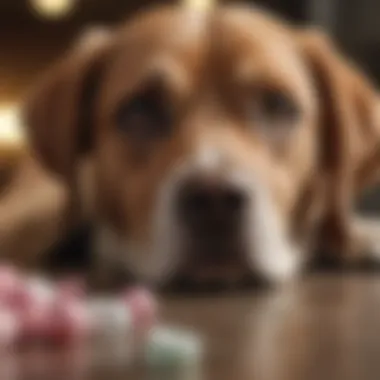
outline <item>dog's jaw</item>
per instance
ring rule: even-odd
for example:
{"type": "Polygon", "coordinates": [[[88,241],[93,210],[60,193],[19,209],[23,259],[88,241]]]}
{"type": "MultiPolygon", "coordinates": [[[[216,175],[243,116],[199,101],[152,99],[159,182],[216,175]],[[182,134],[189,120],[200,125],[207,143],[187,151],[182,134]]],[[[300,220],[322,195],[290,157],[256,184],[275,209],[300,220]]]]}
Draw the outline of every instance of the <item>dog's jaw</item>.
{"type": "Polygon", "coordinates": [[[282,216],[278,213],[270,194],[263,182],[249,169],[226,168],[225,164],[226,160],[225,154],[217,149],[205,149],[204,145],[191,158],[185,161],[172,170],[163,182],[157,195],[151,218],[151,224],[148,235],[144,241],[129,238],[128,234],[118,235],[111,227],[104,224],[99,226],[94,241],[94,253],[101,267],[107,270],[116,265],[121,266],[134,277],[142,281],[153,284],[164,284],[170,281],[186,261],[185,253],[188,242],[180,221],[178,219],[175,206],[179,188],[183,180],[195,172],[212,173],[223,167],[223,179],[244,190],[248,200],[242,223],[241,235],[247,269],[253,274],[272,284],[280,284],[294,279],[302,266],[302,252],[296,245],[291,242],[282,216]]]}

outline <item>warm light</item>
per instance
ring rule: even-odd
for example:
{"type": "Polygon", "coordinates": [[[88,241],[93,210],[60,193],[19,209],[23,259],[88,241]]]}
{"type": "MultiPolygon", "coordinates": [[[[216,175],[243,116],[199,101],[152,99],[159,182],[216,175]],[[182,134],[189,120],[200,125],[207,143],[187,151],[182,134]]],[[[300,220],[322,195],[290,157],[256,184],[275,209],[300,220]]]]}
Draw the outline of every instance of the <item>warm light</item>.
{"type": "Polygon", "coordinates": [[[62,18],[66,16],[72,12],[75,6],[76,0],[30,0],[31,5],[36,12],[41,16],[45,18],[56,19],[62,18]]]}
{"type": "Polygon", "coordinates": [[[13,143],[18,142],[22,140],[22,136],[20,119],[18,111],[18,106],[9,106],[0,108],[0,141],[5,142],[13,143]]]}
{"type": "Polygon", "coordinates": [[[216,0],[183,0],[183,4],[188,7],[194,9],[201,9],[203,10],[208,9],[213,7],[216,2],[216,0]]]}
{"type": "Polygon", "coordinates": [[[13,105],[8,106],[0,107],[0,165],[5,159],[8,163],[12,161],[18,157],[20,157],[25,150],[26,143],[22,129],[18,107],[13,105]]]}

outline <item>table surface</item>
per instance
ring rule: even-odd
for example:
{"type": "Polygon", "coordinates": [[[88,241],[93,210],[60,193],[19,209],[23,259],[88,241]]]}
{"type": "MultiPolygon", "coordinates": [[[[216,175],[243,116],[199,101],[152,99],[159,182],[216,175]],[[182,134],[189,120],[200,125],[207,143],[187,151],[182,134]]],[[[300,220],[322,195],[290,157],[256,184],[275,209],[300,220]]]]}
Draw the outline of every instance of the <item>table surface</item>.
{"type": "Polygon", "coordinates": [[[160,371],[150,372],[141,367],[131,367],[118,361],[109,344],[103,341],[90,351],[80,348],[58,352],[52,350],[9,355],[2,360],[0,376],[1,380],[26,379],[67,379],[84,380],[141,379],[180,380],[184,379],[225,380],[296,380],[301,379],[330,380],[378,380],[380,376],[380,275],[336,275],[324,274],[310,276],[295,286],[274,291],[256,292],[250,294],[191,298],[187,296],[162,300],[164,322],[192,329],[204,339],[205,349],[204,361],[201,366],[190,371],[164,373],[160,371]]]}

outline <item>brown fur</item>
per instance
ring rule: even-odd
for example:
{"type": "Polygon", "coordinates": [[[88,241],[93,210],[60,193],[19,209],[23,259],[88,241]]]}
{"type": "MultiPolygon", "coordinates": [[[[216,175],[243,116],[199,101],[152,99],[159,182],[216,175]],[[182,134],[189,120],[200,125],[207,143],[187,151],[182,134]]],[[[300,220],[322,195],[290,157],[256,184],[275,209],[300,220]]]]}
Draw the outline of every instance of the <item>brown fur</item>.
{"type": "Polygon", "coordinates": [[[357,240],[353,212],[353,202],[364,188],[376,180],[378,170],[380,125],[377,94],[369,82],[337,49],[330,40],[319,32],[299,30],[261,13],[238,8],[220,8],[201,19],[183,10],[160,9],[136,18],[91,49],[75,49],[43,78],[27,105],[25,113],[33,146],[46,167],[63,178],[71,191],[72,205],[82,204],[77,171],[84,158],[90,160],[94,168],[86,197],[90,199],[91,217],[105,219],[113,225],[121,235],[127,233],[135,239],[144,239],[154,199],[161,181],[177,162],[193,154],[198,141],[211,141],[229,154],[227,165],[245,166],[252,172],[259,172],[275,195],[276,205],[287,222],[301,241],[314,234],[318,226],[322,226],[324,247],[342,258],[357,257],[363,246],[352,244],[357,240]],[[141,86],[149,73],[157,68],[162,69],[168,100],[176,119],[173,133],[168,139],[137,147],[135,143],[116,134],[113,115],[120,102],[141,86]],[[291,93],[303,110],[303,119],[296,131],[282,140],[279,146],[265,143],[255,125],[249,128],[240,108],[249,100],[249,93],[261,86],[280,88],[291,93]],[[91,148],[87,150],[77,142],[88,121],[92,130],[91,148]],[[91,116],[85,115],[83,93],[89,85],[95,95],[89,102],[91,116]],[[281,160],[282,167],[273,164],[273,160],[281,160]]]}

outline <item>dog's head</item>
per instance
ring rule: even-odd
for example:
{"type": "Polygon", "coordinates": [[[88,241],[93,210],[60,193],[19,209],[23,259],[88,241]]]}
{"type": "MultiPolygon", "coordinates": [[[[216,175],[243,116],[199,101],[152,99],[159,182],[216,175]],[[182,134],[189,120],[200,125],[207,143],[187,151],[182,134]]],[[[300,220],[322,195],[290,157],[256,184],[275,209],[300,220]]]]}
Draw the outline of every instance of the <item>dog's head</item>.
{"type": "Polygon", "coordinates": [[[345,127],[364,114],[367,104],[361,101],[362,81],[351,78],[351,72],[328,42],[313,33],[296,30],[256,10],[226,7],[206,13],[183,9],[159,9],[139,16],[121,28],[78,46],[47,75],[27,104],[26,117],[31,139],[42,161],[73,187],[79,166],[85,159],[91,162],[92,170],[89,176],[91,194],[86,195],[98,227],[97,251],[136,275],[156,282],[171,275],[194,276],[199,279],[223,276],[241,277],[253,273],[275,282],[286,280],[296,273],[305,259],[304,247],[309,228],[323,215],[323,206],[334,209],[333,203],[349,194],[347,163],[352,157],[345,127]]]}

